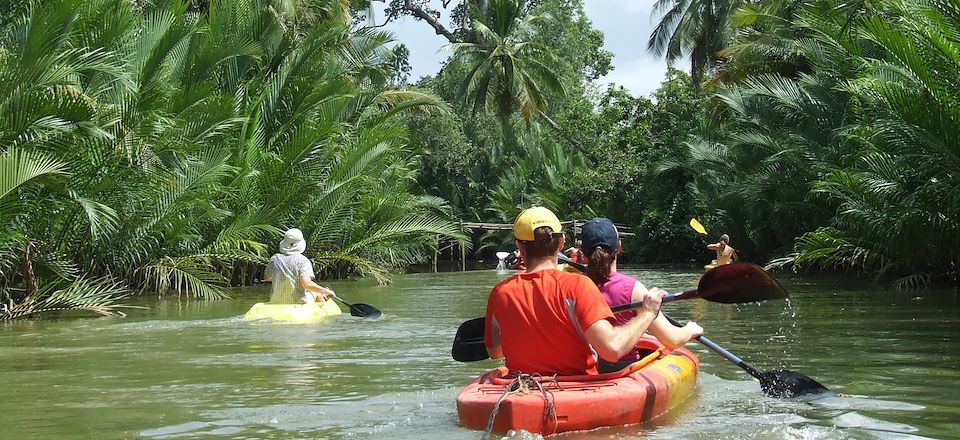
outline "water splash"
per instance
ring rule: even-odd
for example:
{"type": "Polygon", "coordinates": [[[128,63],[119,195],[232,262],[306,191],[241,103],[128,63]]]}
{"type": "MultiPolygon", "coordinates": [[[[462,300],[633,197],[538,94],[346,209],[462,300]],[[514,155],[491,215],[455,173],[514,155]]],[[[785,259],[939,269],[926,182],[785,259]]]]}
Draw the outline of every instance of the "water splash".
{"type": "Polygon", "coordinates": [[[509,252],[505,252],[501,251],[496,253],[496,257],[499,259],[498,264],[496,269],[499,271],[507,269],[506,265],[505,260],[510,254],[509,252]]]}

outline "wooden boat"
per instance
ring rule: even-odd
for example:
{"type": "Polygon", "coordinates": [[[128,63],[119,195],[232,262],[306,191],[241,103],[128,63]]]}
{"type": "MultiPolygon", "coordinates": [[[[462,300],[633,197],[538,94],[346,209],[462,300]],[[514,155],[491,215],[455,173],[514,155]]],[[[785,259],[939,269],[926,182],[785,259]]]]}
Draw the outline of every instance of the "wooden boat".
{"type": "Polygon", "coordinates": [[[248,320],[259,320],[268,319],[277,321],[301,324],[317,323],[329,316],[340,315],[342,312],[338,305],[332,300],[297,304],[281,304],[259,303],[255,304],[243,317],[248,320]]]}
{"type": "Polygon", "coordinates": [[[547,435],[556,433],[639,423],[660,416],[678,405],[691,395],[695,387],[699,361],[694,354],[683,348],[669,351],[653,338],[644,338],[637,347],[650,353],[642,359],[619,372],[597,375],[569,376],[511,376],[504,366],[485,373],[461,390],[456,400],[461,425],[473,429],[484,430],[493,416],[492,432],[503,433],[512,430],[520,430],[547,435]]]}

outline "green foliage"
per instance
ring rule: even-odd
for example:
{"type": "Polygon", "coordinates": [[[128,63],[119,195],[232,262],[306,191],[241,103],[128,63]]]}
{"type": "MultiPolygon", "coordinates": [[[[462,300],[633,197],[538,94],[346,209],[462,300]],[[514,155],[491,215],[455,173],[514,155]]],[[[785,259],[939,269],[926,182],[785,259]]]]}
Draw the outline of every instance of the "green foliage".
{"type": "Polygon", "coordinates": [[[597,187],[595,192],[604,194],[604,204],[598,205],[601,212],[633,227],[636,238],[625,241],[626,252],[625,259],[629,261],[654,262],[686,261],[702,254],[702,244],[696,235],[691,233],[686,223],[699,211],[689,187],[693,173],[680,169],[663,168],[662,164],[674,161],[682,156],[682,145],[689,135],[700,129],[704,116],[703,94],[693,84],[690,76],[679,70],[671,69],[662,85],[653,95],[657,102],[631,96],[621,89],[609,89],[601,100],[600,117],[597,133],[606,145],[597,156],[604,157],[591,180],[597,187]]]}
{"type": "Polygon", "coordinates": [[[658,0],[653,7],[653,14],[660,15],[659,21],[649,37],[647,45],[649,51],[659,56],[664,56],[668,62],[672,63],[689,53],[691,74],[695,85],[699,85],[705,74],[710,74],[716,66],[722,62],[718,55],[732,37],[733,32],[729,25],[733,14],[743,2],[739,0],[658,0]]]}
{"type": "Polygon", "coordinates": [[[773,264],[872,272],[903,287],[915,287],[939,281],[957,281],[959,256],[954,244],[960,237],[960,213],[957,208],[960,161],[957,73],[960,69],[960,26],[956,20],[960,6],[953,3],[908,0],[887,4],[840,4],[832,1],[797,4],[774,2],[744,7],[737,15],[738,37],[724,53],[731,58],[717,77],[729,84],[718,84],[714,96],[720,130],[691,141],[679,168],[699,171],[694,183],[700,203],[720,219],[749,256],[790,255],[774,260],[773,264]]]}
{"type": "Polygon", "coordinates": [[[545,44],[523,39],[534,32],[533,27],[538,21],[549,20],[547,16],[525,13],[522,3],[515,0],[491,0],[489,10],[484,13],[475,7],[473,12],[472,33],[475,37],[475,42],[452,43],[446,47],[452,54],[452,62],[462,64],[467,72],[461,83],[461,95],[472,109],[474,114],[484,111],[491,111],[499,117],[506,133],[510,125],[509,118],[517,110],[527,124],[544,112],[547,106],[546,91],[563,94],[564,86],[554,69],[559,62],[545,44]]]}
{"type": "MultiPolygon", "coordinates": [[[[512,222],[519,210],[532,204],[547,204],[569,211],[567,200],[573,170],[582,166],[582,158],[561,148],[567,139],[556,140],[558,127],[553,123],[554,132],[544,133],[538,122],[548,119],[549,102],[564,103],[565,90],[557,74],[570,75],[573,84],[594,68],[561,61],[548,47],[550,40],[560,35],[572,42],[592,45],[594,52],[603,53],[595,43],[576,38],[580,29],[589,29],[589,21],[561,7],[573,3],[561,1],[541,2],[535,7],[510,1],[490,2],[488,10],[473,9],[472,30],[463,32],[470,42],[449,45],[454,55],[438,76],[420,80],[418,87],[433,90],[455,109],[454,114],[439,114],[408,119],[408,126],[421,149],[422,159],[420,184],[426,192],[449,200],[466,221],[512,222]],[[575,20],[582,26],[570,31],[563,29],[575,20]],[[560,12],[558,24],[549,11],[560,12]]],[[[509,245],[509,234],[478,234],[476,250],[509,245]]],[[[596,71],[604,71],[602,56],[582,56],[577,63],[589,61],[596,64],[596,71]]]]}
{"type": "Polygon", "coordinates": [[[105,316],[125,316],[120,309],[132,307],[116,304],[131,293],[121,286],[105,278],[96,279],[80,278],[67,284],[60,282],[45,283],[43,288],[19,301],[11,301],[0,305],[0,320],[12,319],[32,316],[43,313],[61,312],[71,310],[82,310],[105,316]]]}
{"type": "Polygon", "coordinates": [[[11,24],[0,45],[0,111],[14,116],[0,120],[0,222],[9,233],[0,235],[0,290],[18,316],[70,306],[107,314],[128,291],[174,291],[195,297],[222,298],[229,284],[251,282],[285,228],[300,227],[307,235],[315,261],[324,275],[374,274],[384,283],[391,269],[426,259],[438,235],[462,239],[443,200],[411,194],[418,164],[406,141],[408,134],[397,115],[442,113],[448,107],[430,94],[388,88],[390,76],[398,74],[396,53],[386,49],[391,35],[372,29],[349,30],[341,2],[277,2],[265,0],[222,0],[188,8],[180,1],[137,7],[125,0],[51,0],[39,2],[11,24]]]}

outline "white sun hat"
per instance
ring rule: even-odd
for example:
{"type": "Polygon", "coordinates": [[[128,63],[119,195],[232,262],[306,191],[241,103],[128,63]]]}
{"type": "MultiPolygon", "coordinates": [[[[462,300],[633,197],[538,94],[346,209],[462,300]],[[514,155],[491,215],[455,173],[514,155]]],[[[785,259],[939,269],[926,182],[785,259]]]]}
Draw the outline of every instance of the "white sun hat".
{"type": "Polygon", "coordinates": [[[280,252],[287,255],[304,253],[306,245],[302,231],[296,228],[293,228],[286,231],[283,238],[279,244],[280,252]]]}

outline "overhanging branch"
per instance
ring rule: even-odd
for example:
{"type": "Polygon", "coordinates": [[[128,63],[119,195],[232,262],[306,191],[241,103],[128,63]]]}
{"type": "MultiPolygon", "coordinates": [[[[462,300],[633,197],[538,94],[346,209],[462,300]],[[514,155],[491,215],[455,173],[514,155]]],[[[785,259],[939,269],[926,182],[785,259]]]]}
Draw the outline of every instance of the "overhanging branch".
{"type": "Polygon", "coordinates": [[[451,32],[435,17],[416,5],[412,4],[411,0],[404,0],[403,10],[420,19],[428,23],[435,31],[437,35],[441,35],[448,39],[449,43],[456,43],[461,41],[451,32]]]}

